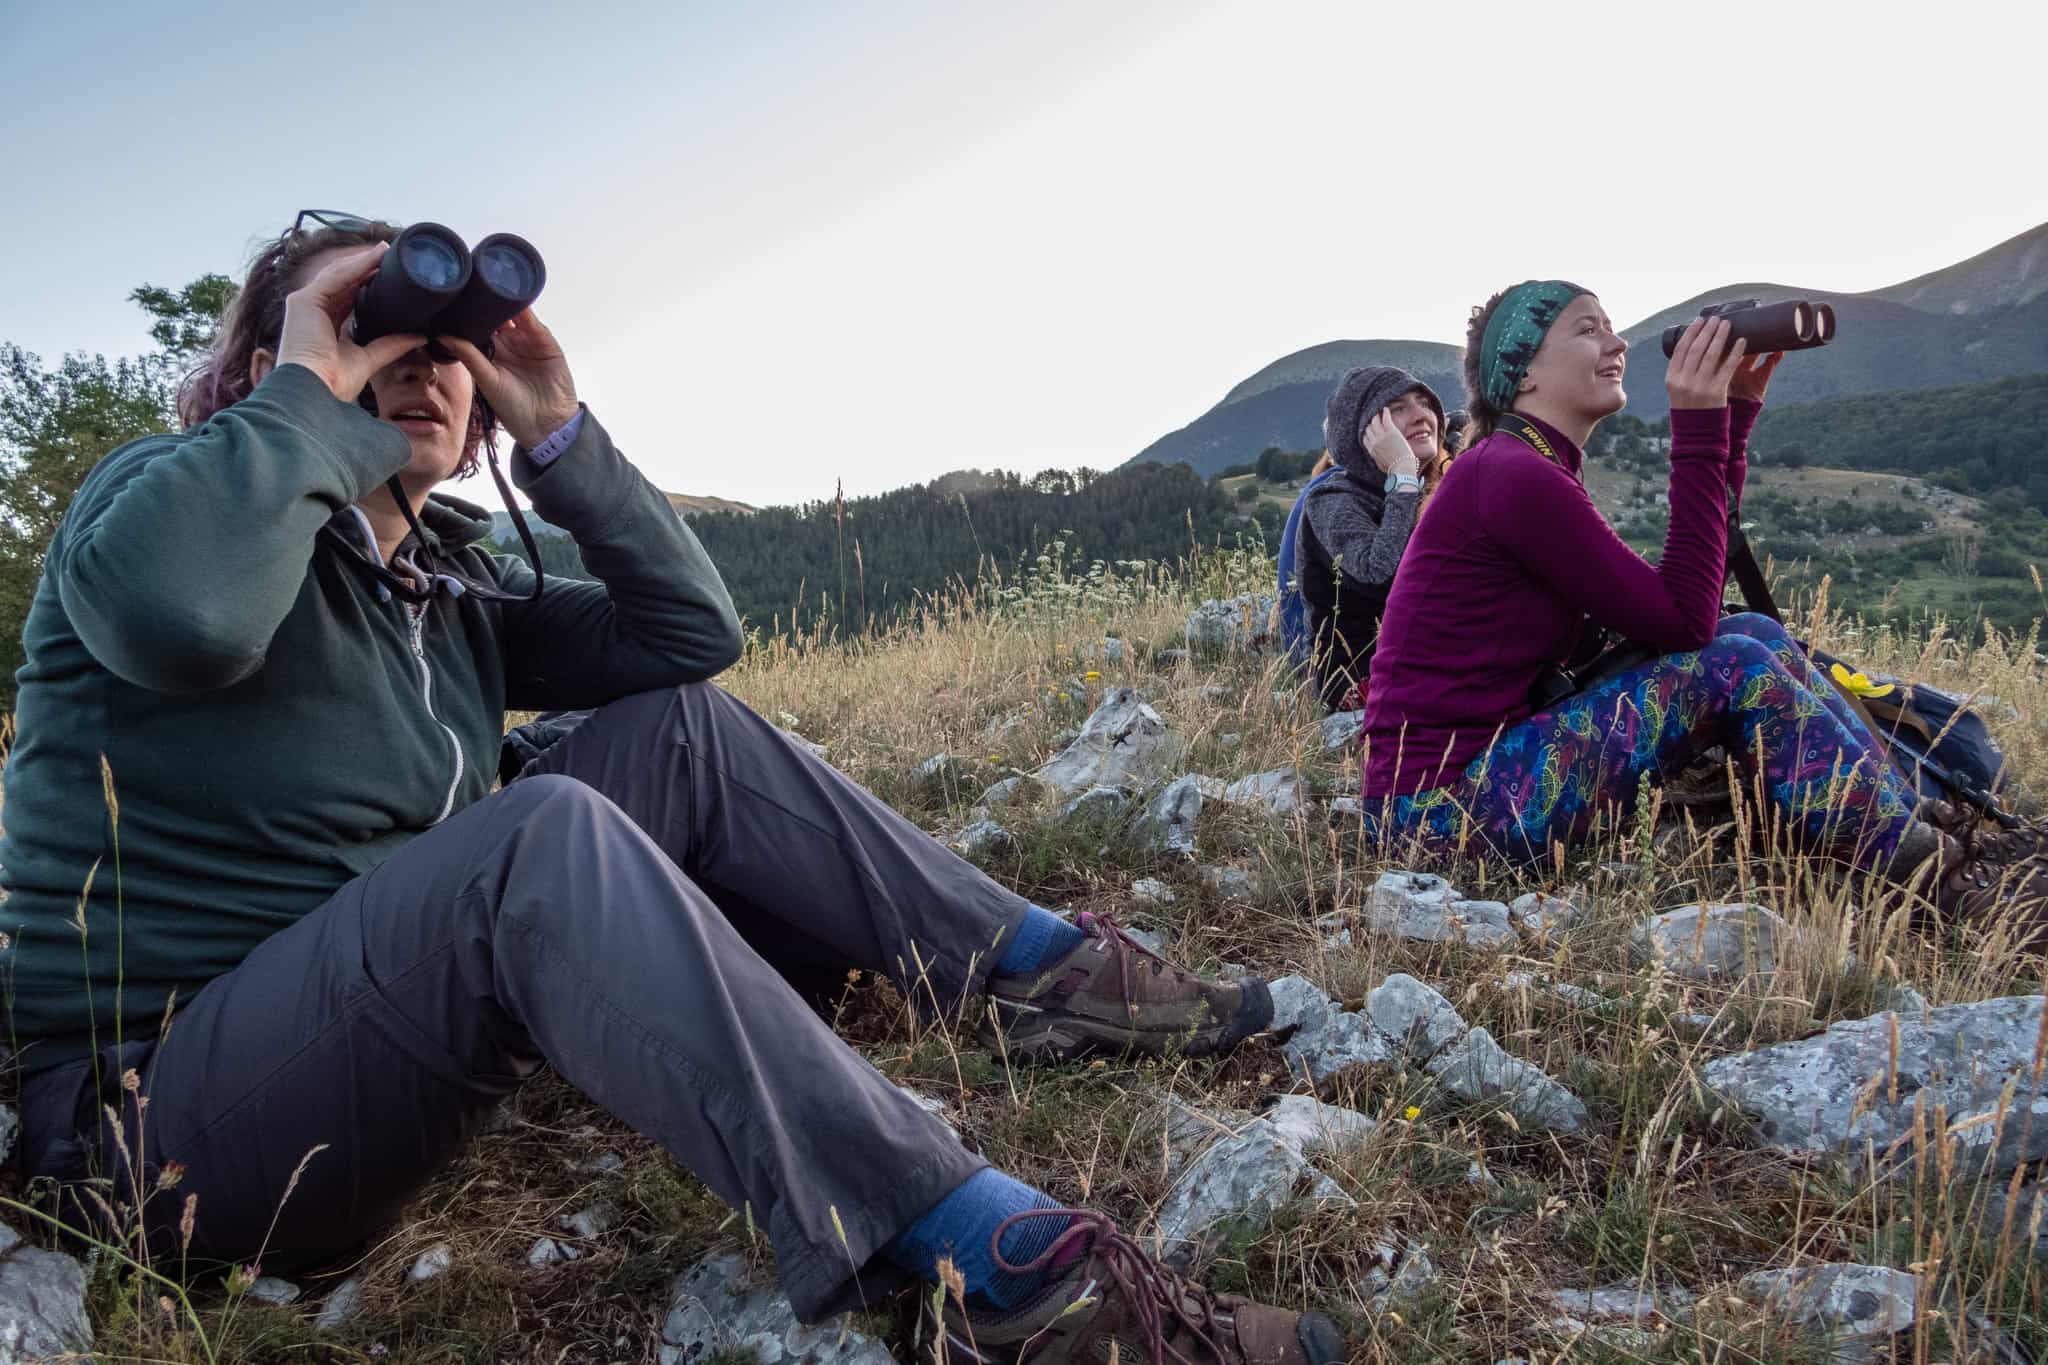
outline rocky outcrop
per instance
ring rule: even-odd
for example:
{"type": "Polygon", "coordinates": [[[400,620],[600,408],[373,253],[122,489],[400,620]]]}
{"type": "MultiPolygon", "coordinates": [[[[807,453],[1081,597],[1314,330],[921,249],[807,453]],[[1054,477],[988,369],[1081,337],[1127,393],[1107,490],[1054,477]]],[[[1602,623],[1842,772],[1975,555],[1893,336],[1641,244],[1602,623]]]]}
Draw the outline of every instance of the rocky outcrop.
{"type": "Polygon", "coordinates": [[[1132,825],[1129,837],[1140,849],[1181,857],[1193,857],[1196,851],[1195,830],[1204,806],[1204,797],[1199,779],[1191,775],[1180,777],[1167,784],[1151,799],[1132,825]]]}
{"type": "Polygon", "coordinates": [[[1191,653],[1205,655],[1242,651],[1258,651],[1272,647],[1278,638],[1273,624],[1278,600],[1271,593],[1248,593],[1229,600],[1206,600],[1189,615],[1185,627],[1185,637],[1191,653]]]}
{"type": "Polygon", "coordinates": [[[1301,809],[1305,802],[1305,787],[1298,771],[1290,767],[1247,776],[1224,787],[1221,799],[1231,805],[1254,809],[1276,818],[1284,818],[1301,809]]]}
{"type": "Polygon", "coordinates": [[[806,1327],[797,1321],[792,1304],[770,1278],[755,1282],[738,1253],[711,1255],[681,1274],[672,1282],[670,1306],[662,1325],[661,1365],[678,1365],[715,1356],[730,1359],[749,1358],[761,1365],[895,1365],[885,1345],[841,1320],[806,1327]]]}
{"type": "Polygon", "coordinates": [[[93,1333],[85,1311],[86,1276],[83,1267],[68,1254],[24,1245],[18,1233],[0,1224],[0,1365],[19,1365],[86,1354],[92,1350],[93,1333]]]}
{"type": "Polygon", "coordinates": [[[1658,915],[1638,926],[1631,936],[1631,955],[1639,963],[1658,962],[1673,976],[1703,982],[1731,982],[1752,976],[1766,983],[1777,974],[1781,954],[1802,939],[1784,919],[1765,907],[1749,904],[1692,905],[1658,915]]]}
{"type": "Polygon", "coordinates": [[[1579,1131],[1590,1121],[1586,1108],[1576,1096],[1536,1065],[1506,1053],[1486,1029],[1470,1027],[1445,997],[1415,977],[1396,973],[1368,994],[1363,1012],[1339,1011],[1321,990],[1300,976],[1285,977],[1268,984],[1275,1006],[1274,1031],[1294,1030],[1281,1048],[1295,1074],[1317,1083],[1357,1065],[1400,1064],[1421,1068],[1447,1092],[1467,1101],[1497,1103],[1525,1130],[1579,1131]]]}
{"type": "Polygon", "coordinates": [[[1741,1280],[1738,1293],[1778,1319],[1802,1327],[1829,1346],[1829,1360],[1851,1362],[1879,1359],[1879,1348],[1889,1337],[1914,1325],[1919,1281],[1916,1275],[1886,1267],[1855,1264],[1832,1264],[1756,1272],[1741,1280]]]}
{"type": "Polygon", "coordinates": [[[1038,780],[1062,795],[1072,796],[1100,785],[1134,790],[1164,777],[1180,759],[1186,744],[1171,732],[1156,711],[1127,686],[1110,689],[1069,746],[1035,773],[1038,780]]]}
{"type": "Polygon", "coordinates": [[[2042,1022],[2043,996],[2010,997],[1933,1009],[1916,1016],[1889,1012],[1833,1025],[1818,1036],[1713,1059],[1702,1070],[1707,1085],[1755,1119],[1761,1136],[1770,1145],[1790,1152],[1857,1154],[1869,1143],[1879,1152],[1909,1148],[1917,1115],[1945,1111],[1952,1131],[1970,1116],[1994,1113],[2009,1080],[2018,1087],[2006,1126],[2023,1127],[2033,1102],[2048,1091],[2032,1070],[2042,1022]]]}
{"type": "Polygon", "coordinates": [[[1356,1202],[1307,1160],[1313,1154],[1347,1152],[1369,1139],[1376,1126],[1367,1115],[1302,1096],[1285,1096],[1261,1116],[1179,1109],[1168,1123],[1169,1144],[1177,1147],[1184,1165],[1160,1209],[1155,1226],[1167,1263],[1184,1268],[1214,1246],[1224,1230],[1261,1230],[1281,1209],[1301,1199],[1350,1209],[1356,1202]]]}

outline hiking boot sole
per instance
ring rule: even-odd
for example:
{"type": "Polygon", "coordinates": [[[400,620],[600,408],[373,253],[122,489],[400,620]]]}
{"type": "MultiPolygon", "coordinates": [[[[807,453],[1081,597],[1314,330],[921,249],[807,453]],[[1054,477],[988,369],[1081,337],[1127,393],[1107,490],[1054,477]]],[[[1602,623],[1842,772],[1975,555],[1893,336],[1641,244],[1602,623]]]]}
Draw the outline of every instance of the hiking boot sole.
{"type": "Polygon", "coordinates": [[[1197,1058],[1228,1050],[1271,1025],[1273,1007],[1266,981],[1246,978],[1237,1015],[1223,1025],[1190,1031],[1144,1031],[1069,1013],[1040,1011],[1034,1006],[990,998],[990,1008],[1002,1025],[1001,1041],[986,1023],[981,1032],[981,1043],[991,1051],[1021,1062],[1069,1061],[1094,1056],[1181,1056],[1197,1058]]]}

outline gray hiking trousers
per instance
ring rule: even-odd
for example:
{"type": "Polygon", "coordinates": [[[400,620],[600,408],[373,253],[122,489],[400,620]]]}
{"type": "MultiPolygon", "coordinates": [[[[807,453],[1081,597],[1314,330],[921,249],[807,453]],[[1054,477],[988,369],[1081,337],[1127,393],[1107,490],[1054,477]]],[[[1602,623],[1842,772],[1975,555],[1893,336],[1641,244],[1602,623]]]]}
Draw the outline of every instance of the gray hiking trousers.
{"type": "Polygon", "coordinates": [[[700,684],[625,699],[599,710],[503,789],[422,835],[194,995],[162,1039],[131,1043],[87,1059],[29,1077],[24,1088],[23,1170],[71,1183],[96,1170],[130,1188],[102,1114],[125,1067],[139,1072],[147,1104],[147,1164],[183,1163],[182,1183],[149,1202],[150,1248],[174,1254],[183,1197],[198,1195],[193,1258],[291,1272],[332,1260],[376,1232],[472,1137],[496,1103],[544,1063],[669,1153],[771,1237],[784,1287],[807,1322],[872,1299],[901,1281],[876,1250],[986,1163],[835,1036],[777,967],[838,983],[849,966],[888,974],[924,1006],[947,1010],[983,985],[998,938],[1006,944],[1029,908],[714,685],[700,684]],[[282,1206],[295,1167],[322,1144],[282,1206]]]}

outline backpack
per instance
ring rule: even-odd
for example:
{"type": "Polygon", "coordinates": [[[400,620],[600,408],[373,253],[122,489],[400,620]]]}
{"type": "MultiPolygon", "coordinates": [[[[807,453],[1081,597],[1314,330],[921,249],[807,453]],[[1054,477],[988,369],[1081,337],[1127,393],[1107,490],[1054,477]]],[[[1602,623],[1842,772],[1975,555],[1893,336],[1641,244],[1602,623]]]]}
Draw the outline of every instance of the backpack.
{"type": "Polygon", "coordinates": [[[1808,647],[1809,657],[1821,667],[1872,723],[1896,765],[1923,796],[1965,804],[1995,818],[2005,817],[1998,796],[2007,776],[2006,758],[1981,715],[1969,709],[1965,700],[1941,689],[1882,675],[1866,676],[1825,652],[1808,647]]]}
{"type": "MultiPolygon", "coordinates": [[[[2004,807],[1998,797],[2007,775],[2006,758],[1981,715],[1970,709],[1965,699],[1933,686],[1882,675],[1868,675],[1802,640],[1797,642],[1851,706],[1868,718],[1892,761],[1923,798],[1940,799],[1971,808],[2010,827],[2018,822],[2004,807]]],[[[1729,565],[1748,609],[1782,622],[1782,617],[1733,510],[1729,522],[1729,565]]]]}
{"type": "Polygon", "coordinates": [[[1278,608],[1283,645],[1287,658],[1298,667],[1307,665],[1310,657],[1310,633],[1309,612],[1295,573],[1294,562],[1306,500],[1314,488],[1337,471],[1334,465],[1305,484],[1286,520],[1279,544],[1277,568],[1278,608]]]}

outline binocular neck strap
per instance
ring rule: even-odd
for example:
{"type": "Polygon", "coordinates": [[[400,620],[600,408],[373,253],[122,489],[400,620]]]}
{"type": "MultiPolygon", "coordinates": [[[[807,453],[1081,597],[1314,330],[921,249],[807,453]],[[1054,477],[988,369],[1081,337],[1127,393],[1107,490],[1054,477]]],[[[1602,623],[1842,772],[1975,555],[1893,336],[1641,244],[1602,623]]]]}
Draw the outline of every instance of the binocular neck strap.
{"type": "Polygon", "coordinates": [[[534,537],[520,509],[512,488],[500,465],[494,443],[486,443],[485,449],[490,472],[505,504],[510,518],[531,565],[535,580],[533,589],[526,600],[530,602],[538,601],[542,593],[544,578],[540,557],[534,537]]]}
{"type": "MultiPolygon", "coordinates": [[[[502,470],[495,449],[487,443],[485,448],[490,471],[533,569],[535,581],[532,590],[522,599],[532,603],[540,598],[545,583],[536,542],[519,507],[509,482],[502,470]]],[[[414,510],[398,476],[393,474],[386,485],[423,554],[427,554],[427,535],[414,510]]],[[[430,557],[422,569],[430,581],[428,591],[409,590],[411,585],[403,585],[403,577],[383,567],[380,575],[407,601],[423,601],[432,596],[431,583],[435,569],[430,557]]]]}

